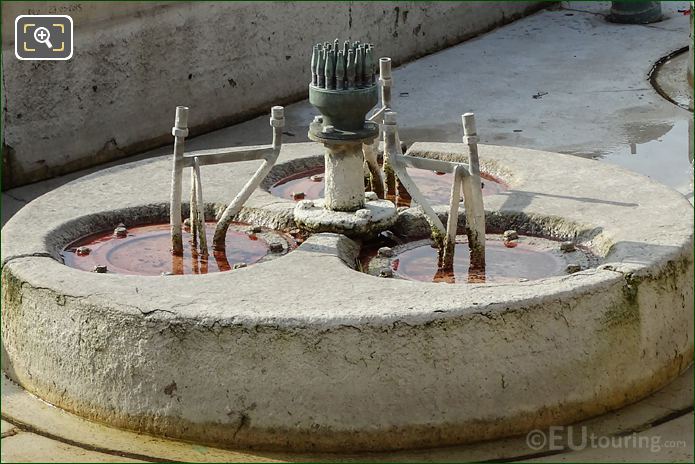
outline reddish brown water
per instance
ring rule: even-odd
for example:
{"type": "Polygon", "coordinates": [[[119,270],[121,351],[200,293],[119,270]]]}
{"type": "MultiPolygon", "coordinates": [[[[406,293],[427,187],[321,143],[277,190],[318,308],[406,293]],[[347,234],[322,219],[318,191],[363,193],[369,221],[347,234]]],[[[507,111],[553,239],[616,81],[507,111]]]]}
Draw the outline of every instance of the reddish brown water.
{"type": "Polygon", "coordinates": [[[470,263],[470,251],[467,243],[457,243],[456,246],[453,272],[438,270],[438,250],[427,244],[399,253],[392,261],[392,268],[395,274],[409,280],[432,282],[463,283],[493,283],[516,282],[524,280],[531,280],[565,274],[566,262],[561,257],[542,247],[537,247],[521,242],[514,247],[508,249],[501,240],[486,240],[486,268],[484,273],[469,269],[470,263]]]}
{"type": "MultiPolygon", "coordinates": [[[[245,263],[249,265],[258,261],[268,254],[268,243],[256,234],[247,234],[245,225],[233,224],[227,233],[226,246],[226,253],[212,253],[206,257],[193,251],[190,243],[191,235],[184,227],[184,256],[175,256],[171,254],[170,224],[157,224],[129,228],[127,237],[115,238],[112,231],[91,235],[78,240],[67,246],[62,253],[65,265],[91,272],[97,265],[106,265],[109,273],[137,275],[160,275],[164,273],[181,274],[203,274],[231,270],[236,263],[245,263]],[[88,255],[77,255],[77,247],[85,246],[91,249],[88,255]]],[[[215,223],[206,223],[206,232],[210,251],[215,223]]],[[[263,228],[263,232],[275,233],[263,228]]],[[[283,235],[284,240],[289,239],[283,235]]]]}
{"type": "MultiPolygon", "coordinates": [[[[292,199],[294,192],[304,192],[304,199],[317,199],[324,196],[324,167],[317,167],[315,169],[299,172],[280,180],[271,187],[270,192],[276,196],[288,199],[292,199]],[[310,180],[311,176],[321,176],[319,181],[310,180]]],[[[448,204],[450,198],[453,175],[448,173],[440,174],[425,169],[407,168],[408,172],[425,197],[435,204],[448,204]]],[[[506,186],[498,180],[484,173],[482,175],[484,185],[483,190],[483,195],[492,195],[507,190],[506,186]]],[[[409,206],[410,198],[395,198],[396,206],[409,206]]]]}

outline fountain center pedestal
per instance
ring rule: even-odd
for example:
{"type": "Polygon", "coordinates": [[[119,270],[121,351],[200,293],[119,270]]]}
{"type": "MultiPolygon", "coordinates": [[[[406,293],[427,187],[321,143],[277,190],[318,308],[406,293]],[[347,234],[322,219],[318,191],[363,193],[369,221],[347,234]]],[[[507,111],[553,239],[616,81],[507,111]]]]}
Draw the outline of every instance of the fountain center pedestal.
{"type": "Polygon", "coordinates": [[[363,237],[387,229],[395,223],[397,215],[396,206],[391,202],[380,198],[373,192],[365,192],[363,144],[372,144],[379,135],[380,129],[377,123],[365,120],[367,113],[378,103],[378,91],[372,45],[346,42],[342,45],[337,42],[315,45],[312,56],[312,81],[309,86],[309,102],[321,112],[310,125],[308,135],[311,140],[324,144],[325,150],[325,198],[318,200],[306,200],[299,203],[295,209],[295,221],[300,228],[313,232],[331,232],[340,233],[353,237],[363,237]]]}

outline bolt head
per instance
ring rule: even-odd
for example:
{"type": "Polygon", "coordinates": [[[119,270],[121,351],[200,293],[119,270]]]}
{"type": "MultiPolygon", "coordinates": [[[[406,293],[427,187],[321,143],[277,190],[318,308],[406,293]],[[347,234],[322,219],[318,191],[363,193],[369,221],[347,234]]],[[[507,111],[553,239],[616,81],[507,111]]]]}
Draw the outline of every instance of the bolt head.
{"type": "Polygon", "coordinates": [[[382,268],[379,272],[379,277],[388,278],[393,277],[393,270],[390,268],[382,268]]]}
{"type": "Polygon", "coordinates": [[[278,242],[274,242],[269,244],[269,248],[270,252],[275,253],[279,253],[283,252],[284,248],[282,244],[278,242]]]}
{"type": "Polygon", "coordinates": [[[516,230],[506,230],[503,234],[504,241],[505,240],[516,240],[519,238],[518,234],[516,230]]]}
{"type": "Polygon", "coordinates": [[[386,230],[381,232],[377,235],[378,240],[379,240],[383,243],[387,243],[398,244],[402,243],[402,240],[398,237],[391,231],[390,230],[386,230]]]}
{"type": "Polygon", "coordinates": [[[90,254],[91,250],[90,248],[85,246],[81,246],[76,249],[76,254],[79,256],[86,256],[90,254]]]}
{"type": "Polygon", "coordinates": [[[565,241],[560,244],[560,250],[563,252],[573,252],[577,249],[574,243],[570,241],[565,241]]]}
{"type": "Polygon", "coordinates": [[[566,269],[566,271],[568,274],[572,274],[580,271],[581,270],[581,266],[578,264],[569,264],[566,269]]]}
{"type": "Polygon", "coordinates": [[[119,226],[114,229],[114,235],[117,237],[122,238],[127,236],[127,230],[125,227],[119,226]]]}
{"type": "Polygon", "coordinates": [[[377,254],[378,257],[390,257],[394,256],[394,251],[389,247],[382,247],[378,249],[377,254]]]}
{"type": "Polygon", "coordinates": [[[371,210],[365,208],[363,209],[359,209],[355,212],[355,216],[359,218],[366,219],[370,219],[372,218],[372,214],[371,210]]]}
{"type": "Polygon", "coordinates": [[[313,201],[309,200],[303,200],[297,203],[297,208],[302,209],[310,209],[314,207],[314,205],[313,201]]]}

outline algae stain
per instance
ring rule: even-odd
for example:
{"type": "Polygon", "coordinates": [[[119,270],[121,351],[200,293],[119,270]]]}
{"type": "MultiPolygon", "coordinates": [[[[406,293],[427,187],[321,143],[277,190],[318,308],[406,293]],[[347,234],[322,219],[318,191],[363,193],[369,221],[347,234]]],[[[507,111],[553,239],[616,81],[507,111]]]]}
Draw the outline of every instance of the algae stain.
{"type": "Polygon", "coordinates": [[[622,302],[622,303],[612,305],[604,314],[601,321],[603,327],[608,328],[629,325],[639,323],[640,319],[639,306],[635,303],[622,302]]]}
{"type": "Polygon", "coordinates": [[[10,270],[6,265],[2,270],[2,290],[3,308],[10,308],[20,305],[22,301],[22,282],[14,276],[14,275],[10,270]]]}
{"type": "Polygon", "coordinates": [[[622,288],[622,298],[620,302],[612,305],[604,314],[601,321],[603,326],[607,328],[636,324],[640,323],[640,314],[638,296],[638,289],[641,279],[635,277],[632,273],[624,274],[625,283],[622,288]]]}

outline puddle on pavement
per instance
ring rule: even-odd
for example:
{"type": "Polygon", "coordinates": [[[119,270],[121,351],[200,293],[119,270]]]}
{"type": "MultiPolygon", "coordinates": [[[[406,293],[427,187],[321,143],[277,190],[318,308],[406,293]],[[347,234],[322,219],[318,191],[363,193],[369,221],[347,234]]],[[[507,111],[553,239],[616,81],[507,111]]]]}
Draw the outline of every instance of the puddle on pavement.
{"type": "MultiPolygon", "coordinates": [[[[682,193],[691,203],[695,201],[693,197],[693,176],[692,121],[678,120],[627,125],[623,129],[623,137],[626,143],[599,149],[601,154],[583,152],[565,153],[610,162],[647,176],[682,193]]],[[[446,124],[435,127],[421,127],[403,128],[401,135],[401,140],[418,141],[460,142],[460,124],[446,124]]],[[[492,130],[485,143],[533,148],[538,148],[537,141],[523,137],[523,132],[519,133],[509,128],[517,125],[517,120],[491,119],[492,130]]],[[[601,142],[595,145],[601,147],[601,142]]]]}
{"type": "Polygon", "coordinates": [[[630,143],[613,147],[594,158],[622,166],[635,172],[645,175],[654,180],[677,190],[692,202],[693,198],[693,162],[692,153],[689,149],[692,135],[692,121],[681,120],[679,121],[628,126],[625,131],[626,138],[630,143]]]}

